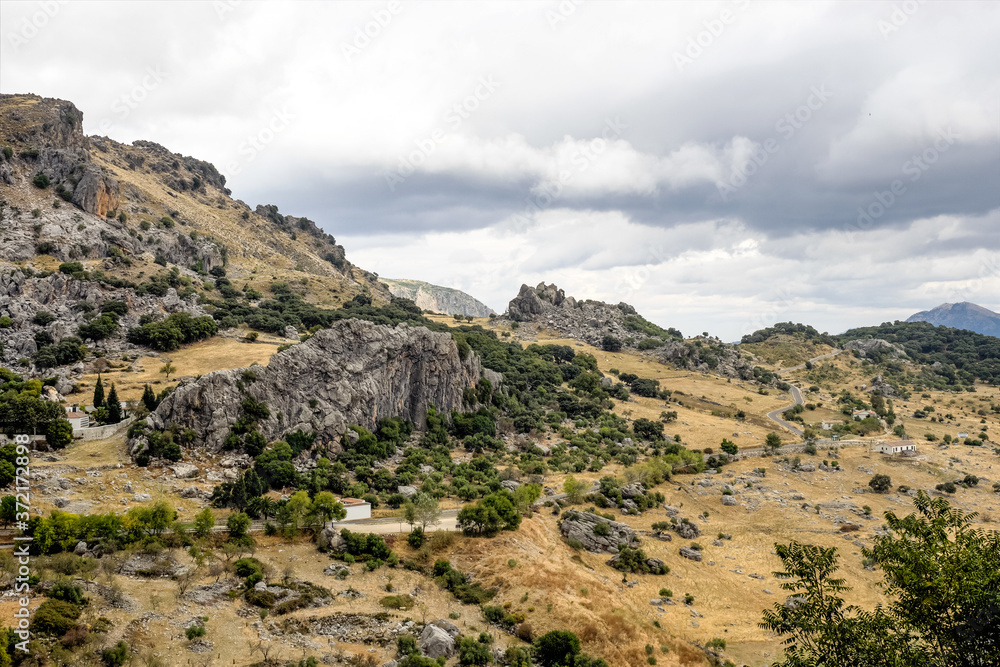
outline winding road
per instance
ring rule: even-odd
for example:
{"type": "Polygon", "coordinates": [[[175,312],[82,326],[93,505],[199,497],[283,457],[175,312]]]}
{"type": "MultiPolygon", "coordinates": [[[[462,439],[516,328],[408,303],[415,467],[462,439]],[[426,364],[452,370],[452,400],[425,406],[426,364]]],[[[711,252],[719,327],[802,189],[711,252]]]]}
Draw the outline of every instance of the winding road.
{"type": "MultiPolygon", "coordinates": [[[[788,430],[799,437],[803,437],[803,430],[789,422],[781,418],[781,414],[796,405],[800,405],[804,403],[800,389],[796,386],[789,383],[790,389],[790,393],[794,402],[790,405],[782,407],[767,413],[767,417],[780,426],[788,430]]],[[[833,357],[841,353],[844,350],[834,350],[834,351],[811,359],[796,366],[779,369],[775,373],[779,375],[785,372],[804,369],[807,363],[814,363],[821,360],[833,357]]]]}

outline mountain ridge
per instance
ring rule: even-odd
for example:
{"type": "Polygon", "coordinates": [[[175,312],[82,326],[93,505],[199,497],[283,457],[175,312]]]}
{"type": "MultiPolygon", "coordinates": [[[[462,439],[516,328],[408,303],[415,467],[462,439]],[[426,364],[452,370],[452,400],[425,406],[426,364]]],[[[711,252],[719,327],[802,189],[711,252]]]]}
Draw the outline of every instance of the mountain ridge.
{"type": "Polygon", "coordinates": [[[970,302],[960,302],[956,303],[944,303],[932,309],[916,313],[907,318],[906,322],[926,322],[958,329],[964,329],[995,337],[1000,337],[1000,314],[978,305],[970,302]]]}

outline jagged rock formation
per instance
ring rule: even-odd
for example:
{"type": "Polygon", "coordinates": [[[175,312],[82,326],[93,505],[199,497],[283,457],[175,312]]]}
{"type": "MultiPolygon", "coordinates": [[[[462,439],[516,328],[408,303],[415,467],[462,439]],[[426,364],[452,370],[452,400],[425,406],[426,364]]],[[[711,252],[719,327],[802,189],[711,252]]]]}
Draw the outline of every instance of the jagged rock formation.
{"type": "Polygon", "coordinates": [[[887,358],[895,359],[906,356],[906,352],[902,347],[879,338],[870,338],[868,339],[856,339],[844,343],[843,348],[847,350],[858,350],[864,357],[876,358],[889,357],[887,358]]]}
{"type": "Polygon", "coordinates": [[[996,337],[1000,337],[1000,314],[978,305],[968,302],[946,303],[938,306],[928,311],[921,311],[907,318],[906,322],[928,322],[932,324],[973,331],[982,334],[996,337]]]}
{"type": "Polygon", "coordinates": [[[626,524],[616,522],[588,512],[569,511],[564,514],[560,523],[560,529],[566,540],[578,540],[588,552],[617,554],[622,546],[633,546],[639,541],[634,530],[626,524]],[[599,525],[608,527],[599,529],[594,529],[599,525]]]}
{"type": "MultiPolygon", "coordinates": [[[[82,133],[82,113],[70,102],[48,100],[48,104],[21,105],[9,109],[5,123],[13,122],[19,125],[19,130],[8,135],[21,145],[29,145],[30,149],[18,151],[13,158],[31,167],[35,173],[44,174],[62,197],[89,213],[102,217],[119,207],[119,182],[105,170],[93,163],[90,153],[90,142],[82,133]]],[[[5,102],[15,96],[4,95],[5,102]]]]}
{"type": "MultiPolygon", "coordinates": [[[[317,442],[335,448],[333,441],[343,434],[350,424],[373,428],[379,418],[398,416],[411,421],[419,428],[431,403],[440,411],[463,410],[463,390],[476,385],[483,374],[479,358],[470,351],[463,360],[452,335],[400,324],[396,328],[353,319],[338,321],[303,343],[275,355],[266,367],[254,366],[249,374],[240,369],[213,372],[177,388],[146,420],[152,428],[164,428],[171,424],[196,431],[195,443],[213,450],[220,449],[232,425],[241,415],[245,398],[265,403],[270,416],[258,422],[257,428],[269,442],[298,429],[317,434],[317,442]]],[[[129,447],[135,452],[141,441],[133,440],[129,447]]]]}
{"type": "Polygon", "coordinates": [[[676,329],[664,329],[653,324],[638,314],[635,308],[624,302],[614,305],[598,301],[576,299],[554,285],[548,285],[543,282],[534,288],[523,284],[518,295],[510,301],[507,313],[498,321],[523,323],[545,328],[602,348],[606,335],[614,338],[624,347],[646,350],[662,362],[678,368],[699,372],[707,372],[747,381],[760,380],[755,376],[753,360],[744,357],[736,346],[726,344],[716,337],[700,336],[686,341],[676,329]]]}
{"type": "Polygon", "coordinates": [[[624,302],[614,305],[599,301],[585,300],[579,301],[554,285],[548,285],[543,282],[534,288],[523,284],[518,295],[509,302],[506,319],[518,323],[531,322],[599,347],[605,335],[611,335],[623,342],[637,335],[625,327],[624,317],[628,315],[636,315],[636,310],[624,302]]]}
{"type": "Polygon", "coordinates": [[[122,301],[129,305],[129,311],[119,319],[119,330],[102,341],[86,342],[94,349],[110,353],[136,348],[124,339],[128,329],[139,325],[139,318],[144,315],[160,316],[165,313],[186,312],[194,316],[206,315],[204,311],[193,299],[186,301],[179,298],[176,291],[171,288],[163,298],[138,294],[131,288],[112,288],[97,282],[72,279],[64,274],[58,273],[43,277],[27,277],[18,269],[0,270],[0,317],[10,317],[11,325],[0,328],[1,362],[12,367],[20,358],[33,356],[37,351],[35,334],[46,330],[56,342],[65,337],[77,335],[77,328],[86,322],[84,303],[97,312],[105,301],[122,301]],[[40,310],[54,315],[54,321],[42,326],[33,323],[33,316],[40,310]]]}
{"type": "Polygon", "coordinates": [[[405,298],[412,300],[422,309],[440,313],[477,317],[487,317],[495,311],[470,295],[457,289],[435,285],[423,281],[403,279],[389,279],[380,277],[379,280],[387,285],[393,296],[405,298]]]}

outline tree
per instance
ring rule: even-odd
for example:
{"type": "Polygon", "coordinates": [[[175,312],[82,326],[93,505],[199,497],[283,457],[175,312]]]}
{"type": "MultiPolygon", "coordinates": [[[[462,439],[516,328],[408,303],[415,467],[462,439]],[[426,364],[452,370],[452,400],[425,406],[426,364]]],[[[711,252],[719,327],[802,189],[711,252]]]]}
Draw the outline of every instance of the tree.
{"type": "Polygon", "coordinates": [[[723,439],[720,448],[723,452],[731,456],[736,455],[738,451],[738,446],[734,443],[727,439],[723,439]]]}
{"type": "Polygon", "coordinates": [[[8,495],[3,497],[0,501],[0,525],[6,527],[12,525],[16,519],[16,497],[12,495],[8,495]]]}
{"type": "Polygon", "coordinates": [[[869,482],[871,489],[877,493],[887,493],[891,487],[891,479],[888,475],[882,474],[875,474],[869,482]]]}
{"type": "Polygon", "coordinates": [[[426,493],[418,493],[411,499],[407,501],[404,512],[407,521],[411,526],[418,525],[425,532],[429,526],[439,523],[441,512],[437,499],[426,493]]]}
{"type": "Polygon", "coordinates": [[[305,518],[310,512],[312,504],[307,491],[303,490],[299,490],[292,495],[289,499],[286,506],[288,510],[289,523],[293,529],[297,529],[305,518]]]}
{"type": "Polygon", "coordinates": [[[589,487],[587,483],[577,479],[572,476],[568,476],[564,483],[563,488],[568,500],[571,504],[579,504],[583,499],[584,493],[589,487]]]}
{"type": "Polygon", "coordinates": [[[575,658],[580,652],[580,645],[579,638],[571,631],[556,630],[537,638],[533,644],[533,651],[536,659],[542,667],[558,667],[575,664],[575,658]]]}
{"type": "Polygon", "coordinates": [[[206,507],[194,517],[194,532],[197,537],[204,538],[210,535],[215,524],[215,515],[210,508],[206,507]]]}
{"type": "Polygon", "coordinates": [[[797,544],[775,545],[786,570],[774,575],[790,581],[781,585],[793,594],[794,604],[779,603],[765,613],[760,627],[785,635],[785,658],[777,667],[864,665],[872,667],[982,667],[1000,664],[1000,533],[973,529],[970,522],[977,516],[951,507],[945,498],[932,499],[921,491],[913,501],[918,512],[901,519],[889,511],[884,514],[889,531],[876,537],[872,547],[862,547],[862,555],[878,564],[883,573],[882,587],[889,601],[872,612],[846,606],[836,594],[848,590],[841,579],[831,578],[837,567],[837,549],[797,544]]]}
{"type": "Polygon", "coordinates": [[[776,433],[772,432],[767,435],[765,441],[765,446],[769,451],[770,453],[774,453],[780,448],[782,444],[781,437],[776,433]]]}
{"type": "Polygon", "coordinates": [[[337,500],[331,492],[327,491],[321,491],[314,496],[312,503],[312,512],[323,524],[327,521],[334,520],[340,521],[346,518],[347,513],[342,503],[337,500]]]}
{"type": "Polygon", "coordinates": [[[603,350],[609,352],[617,352],[621,350],[622,344],[619,339],[609,334],[608,334],[603,337],[601,345],[603,350]]]}
{"type": "Polygon", "coordinates": [[[467,505],[458,513],[458,525],[466,535],[479,535],[492,537],[502,530],[515,530],[519,527],[521,520],[521,515],[517,510],[510,493],[506,491],[499,491],[486,496],[473,505],[467,505]]]}
{"type": "Polygon", "coordinates": [[[176,372],[176,367],[171,363],[173,362],[168,361],[160,368],[159,372],[165,375],[166,380],[169,381],[169,376],[176,372]]]}
{"type": "Polygon", "coordinates": [[[238,539],[246,535],[251,523],[249,516],[242,512],[234,512],[228,517],[227,524],[227,528],[231,538],[238,539]]]}
{"type": "Polygon", "coordinates": [[[155,410],[158,403],[155,394],[149,384],[146,384],[141,399],[146,408],[151,412],[155,410]]]}
{"type": "Polygon", "coordinates": [[[121,422],[122,418],[122,412],[120,400],[117,393],[115,384],[113,383],[107,398],[106,405],[108,412],[108,424],[115,424],[121,422]]]}
{"type": "Polygon", "coordinates": [[[99,373],[95,387],[93,397],[93,408],[99,408],[105,406],[105,394],[101,376],[99,373]]]}
{"type": "Polygon", "coordinates": [[[46,429],[46,442],[54,449],[61,449],[67,446],[72,441],[73,433],[73,428],[69,421],[65,419],[58,419],[49,423],[46,429]]]}

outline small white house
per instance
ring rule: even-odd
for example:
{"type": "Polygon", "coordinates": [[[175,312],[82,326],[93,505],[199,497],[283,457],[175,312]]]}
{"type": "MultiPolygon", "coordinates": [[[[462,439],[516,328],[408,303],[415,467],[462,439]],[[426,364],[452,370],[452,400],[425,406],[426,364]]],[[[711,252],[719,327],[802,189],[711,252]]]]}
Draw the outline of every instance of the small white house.
{"type": "Polygon", "coordinates": [[[905,452],[916,452],[916,447],[914,443],[910,441],[896,441],[892,442],[886,442],[880,443],[875,446],[875,451],[889,455],[901,455],[905,452]]]}
{"type": "Polygon", "coordinates": [[[89,416],[86,412],[70,411],[66,413],[66,418],[70,423],[74,432],[89,427],[89,416]]]}
{"type": "Polygon", "coordinates": [[[343,521],[349,521],[371,519],[371,504],[359,499],[353,498],[341,498],[340,501],[348,513],[343,521]]]}
{"type": "Polygon", "coordinates": [[[821,429],[829,431],[836,425],[840,425],[844,423],[843,420],[823,420],[821,423],[821,429]]]}
{"type": "Polygon", "coordinates": [[[865,410],[856,410],[852,413],[852,417],[856,420],[863,420],[870,416],[877,416],[873,412],[865,410]]]}

